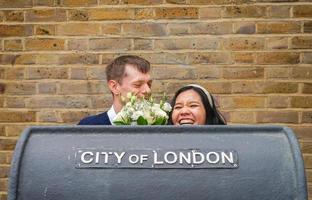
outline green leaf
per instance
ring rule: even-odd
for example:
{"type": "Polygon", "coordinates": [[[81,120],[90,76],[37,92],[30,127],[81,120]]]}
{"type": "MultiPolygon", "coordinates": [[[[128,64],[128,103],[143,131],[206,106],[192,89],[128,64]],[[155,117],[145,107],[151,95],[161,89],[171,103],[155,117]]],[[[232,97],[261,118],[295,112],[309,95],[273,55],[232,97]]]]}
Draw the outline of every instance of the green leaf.
{"type": "Polygon", "coordinates": [[[148,122],[144,117],[140,116],[137,120],[137,124],[140,125],[148,125],[148,122]]]}
{"type": "Polygon", "coordinates": [[[113,123],[116,125],[128,125],[128,124],[122,121],[114,121],[113,123]]]}
{"type": "Polygon", "coordinates": [[[164,125],[166,121],[164,118],[160,117],[161,118],[157,118],[156,121],[151,125],[164,125]]]}

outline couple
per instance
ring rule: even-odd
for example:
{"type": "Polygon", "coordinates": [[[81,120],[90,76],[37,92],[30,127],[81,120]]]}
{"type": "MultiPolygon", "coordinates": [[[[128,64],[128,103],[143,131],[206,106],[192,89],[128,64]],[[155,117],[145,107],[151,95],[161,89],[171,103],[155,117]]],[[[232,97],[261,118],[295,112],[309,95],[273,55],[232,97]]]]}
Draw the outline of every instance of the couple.
{"type": "MultiPolygon", "coordinates": [[[[113,97],[113,104],[108,111],[97,115],[87,117],[81,120],[78,125],[112,125],[113,120],[123,107],[122,98],[130,92],[139,97],[149,97],[151,93],[152,80],[150,76],[150,63],[146,60],[137,56],[128,55],[126,56],[121,56],[115,59],[107,66],[106,71],[107,83],[113,97]]],[[[169,117],[169,124],[179,125],[188,124],[200,125],[209,124],[215,124],[224,125],[226,122],[216,107],[213,98],[206,89],[198,85],[190,84],[179,89],[174,96],[172,103],[172,107],[173,109],[169,117]]]]}

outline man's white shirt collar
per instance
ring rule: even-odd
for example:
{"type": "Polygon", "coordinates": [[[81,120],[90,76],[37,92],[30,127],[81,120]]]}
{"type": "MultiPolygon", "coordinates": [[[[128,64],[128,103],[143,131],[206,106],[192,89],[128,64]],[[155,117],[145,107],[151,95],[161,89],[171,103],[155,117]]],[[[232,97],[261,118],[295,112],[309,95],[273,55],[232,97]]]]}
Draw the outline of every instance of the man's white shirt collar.
{"type": "Polygon", "coordinates": [[[113,106],[111,106],[111,107],[107,112],[107,114],[112,125],[114,125],[113,122],[113,121],[117,114],[116,113],[113,106]]]}

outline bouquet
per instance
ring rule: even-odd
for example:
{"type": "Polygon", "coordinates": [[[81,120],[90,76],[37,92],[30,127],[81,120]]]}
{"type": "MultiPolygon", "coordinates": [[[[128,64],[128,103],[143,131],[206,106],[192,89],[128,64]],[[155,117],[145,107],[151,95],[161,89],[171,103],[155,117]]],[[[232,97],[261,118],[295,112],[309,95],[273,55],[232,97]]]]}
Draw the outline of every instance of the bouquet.
{"type": "Polygon", "coordinates": [[[138,98],[130,93],[127,96],[128,102],[126,102],[121,111],[117,115],[114,119],[113,123],[116,125],[163,125],[167,124],[167,121],[169,117],[168,114],[171,110],[171,105],[164,100],[165,99],[161,100],[159,104],[155,103],[151,96],[148,100],[143,98],[138,98]]]}

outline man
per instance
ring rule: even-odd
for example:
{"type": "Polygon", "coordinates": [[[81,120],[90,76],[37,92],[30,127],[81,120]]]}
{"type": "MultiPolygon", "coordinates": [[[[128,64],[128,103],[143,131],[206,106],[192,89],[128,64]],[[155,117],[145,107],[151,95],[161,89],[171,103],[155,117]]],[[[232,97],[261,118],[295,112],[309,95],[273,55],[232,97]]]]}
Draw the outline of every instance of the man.
{"type": "Polygon", "coordinates": [[[81,120],[78,125],[113,125],[113,120],[118,112],[120,112],[122,108],[122,103],[121,96],[126,97],[128,92],[130,92],[138,97],[148,97],[151,92],[151,87],[152,81],[149,73],[150,69],[150,63],[146,60],[137,56],[128,55],[126,56],[121,56],[112,61],[107,67],[106,70],[107,83],[113,97],[113,104],[111,108],[106,112],[96,115],[87,117],[81,120]]]}

